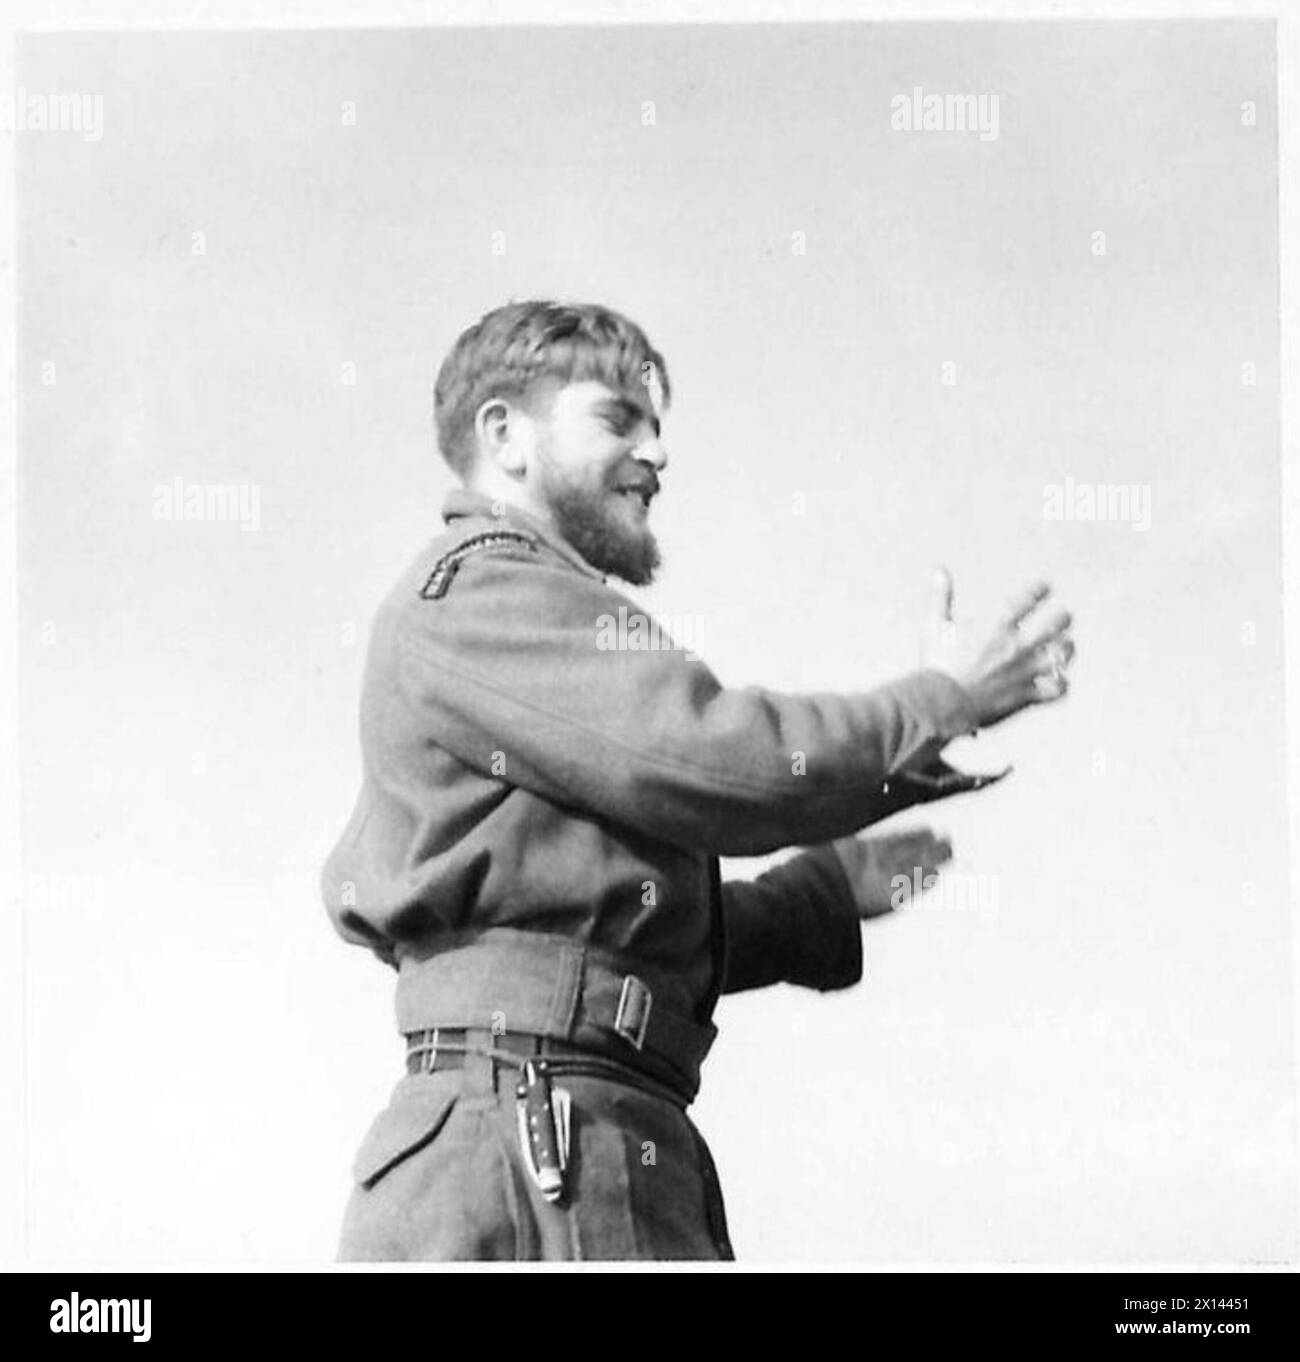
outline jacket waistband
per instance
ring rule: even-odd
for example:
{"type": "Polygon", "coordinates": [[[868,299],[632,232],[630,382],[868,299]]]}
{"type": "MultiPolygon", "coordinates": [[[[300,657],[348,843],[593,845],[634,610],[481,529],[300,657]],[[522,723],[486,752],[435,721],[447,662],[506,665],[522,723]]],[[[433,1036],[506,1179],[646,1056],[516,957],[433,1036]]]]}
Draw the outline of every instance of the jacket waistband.
{"type": "Polygon", "coordinates": [[[533,1034],[581,1046],[586,1043],[606,1052],[624,1053],[628,1064],[668,1081],[690,1101],[698,1091],[701,1065],[716,1036],[716,1027],[691,1019],[679,987],[639,967],[632,969],[609,952],[555,935],[493,927],[484,931],[449,934],[436,952],[423,958],[407,957],[401,961],[396,1003],[398,1027],[403,1034],[440,1027],[489,1030],[498,1034],[533,1034]]]}

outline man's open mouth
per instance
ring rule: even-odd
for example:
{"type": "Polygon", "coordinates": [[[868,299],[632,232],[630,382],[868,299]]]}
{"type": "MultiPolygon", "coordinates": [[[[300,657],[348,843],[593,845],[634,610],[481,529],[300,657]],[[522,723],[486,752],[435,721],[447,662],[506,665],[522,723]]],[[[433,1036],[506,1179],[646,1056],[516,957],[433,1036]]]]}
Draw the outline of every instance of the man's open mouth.
{"type": "Polygon", "coordinates": [[[652,500],[658,489],[652,485],[646,484],[638,484],[618,489],[620,494],[640,502],[644,509],[648,510],[652,500]]]}

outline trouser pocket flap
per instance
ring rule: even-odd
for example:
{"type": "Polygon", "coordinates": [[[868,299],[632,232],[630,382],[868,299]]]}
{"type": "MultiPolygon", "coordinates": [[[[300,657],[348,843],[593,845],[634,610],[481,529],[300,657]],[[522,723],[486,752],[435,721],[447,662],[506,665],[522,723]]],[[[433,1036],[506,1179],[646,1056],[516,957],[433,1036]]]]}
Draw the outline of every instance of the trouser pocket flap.
{"type": "Polygon", "coordinates": [[[428,1077],[420,1077],[403,1084],[388,1107],[372,1124],[353,1163],[353,1175],[359,1185],[369,1188],[401,1161],[428,1145],[439,1133],[455,1105],[458,1094],[441,1084],[434,1085],[428,1077]]]}

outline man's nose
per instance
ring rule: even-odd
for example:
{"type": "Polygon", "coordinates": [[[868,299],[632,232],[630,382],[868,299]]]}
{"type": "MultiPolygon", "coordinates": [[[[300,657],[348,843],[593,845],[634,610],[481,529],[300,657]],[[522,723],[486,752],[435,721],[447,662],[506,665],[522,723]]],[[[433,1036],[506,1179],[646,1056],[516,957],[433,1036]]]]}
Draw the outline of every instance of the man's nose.
{"type": "Polygon", "coordinates": [[[656,472],[660,472],[666,467],[668,460],[667,450],[660,437],[652,435],[640,442],[634,452],[634,458],[651,466],[656,472]]]}

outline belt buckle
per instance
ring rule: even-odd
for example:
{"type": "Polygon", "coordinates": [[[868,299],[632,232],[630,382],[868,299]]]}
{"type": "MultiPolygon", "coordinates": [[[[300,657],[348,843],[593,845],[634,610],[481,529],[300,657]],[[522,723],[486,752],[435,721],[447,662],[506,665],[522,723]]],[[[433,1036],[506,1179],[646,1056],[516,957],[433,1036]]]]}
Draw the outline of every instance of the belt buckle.
{"type": "Polygon", "coordinates": [[[614,1022],[614,1030],[631,1044],[639,1053],[643,1048],[653,1001],[653,994],[646,984],[636,976],[629,974],[624,979],[620,998],[614,1022]]]}

